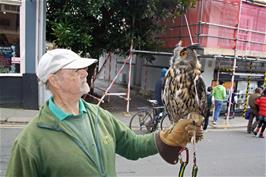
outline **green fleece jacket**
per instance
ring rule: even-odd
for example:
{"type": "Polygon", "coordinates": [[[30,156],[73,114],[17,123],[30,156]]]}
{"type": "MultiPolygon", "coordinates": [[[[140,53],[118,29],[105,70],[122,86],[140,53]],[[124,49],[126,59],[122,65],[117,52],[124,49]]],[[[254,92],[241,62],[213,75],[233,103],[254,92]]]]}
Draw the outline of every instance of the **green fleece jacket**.
{"type": "Polygon", "coordinates": [[[108,112],[95,105],[84,102],[87,111],[91,113],[92,119],[87,118],[93,126],[93,131],[99,154],[100,162],[100,166],[96,164],[90,153],[91,149],[83,145],[80,139],[73,134],[61,121],[55,118],[49,109],[46,103],[41,109],[38,116],[31,121],[20,134],[17,138],[13,146],[6,174],[6,177],[93,177],[116,176],[115,157],[116,153],[128,159],[136,160],[137,159],[158,153],[155,143],[155,138],[154,134],[140,135],[135,134],[125,125],[108,112]]]}

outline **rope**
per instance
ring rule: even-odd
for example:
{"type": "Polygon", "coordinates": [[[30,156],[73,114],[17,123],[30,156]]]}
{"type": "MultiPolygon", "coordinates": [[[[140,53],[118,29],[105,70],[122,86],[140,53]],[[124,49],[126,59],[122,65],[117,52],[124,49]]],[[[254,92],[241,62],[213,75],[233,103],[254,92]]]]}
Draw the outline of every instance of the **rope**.
{"type": "Polygon", "coordinates": [[[183,162],[182,160],[182,162],[180,161],[181,164],[179,172],[178,177],[183,177],[184,176],[184,172],[186,167],[188,163],[187,162],[183,162]]]}
{"type": "Polygon", "coordinates": [[[108,77],[108,81],[111,81],[111,67],[112,69],[111,65],[112,61],[111,63],[112,57],[111,56],[111,52],[108,53],[109,57],[109,70],[108,77]]]}
{"type": "Polygon", "coordinates": [[[192,147],[193,153],[193,164],[192,173],[192,177],[196,177],[197,176],[198,168],[196,162],[196,133],[194,130],[192,140],[192,145],[193,149],[192,147]]]}
{"type": "MultiPolygon", "coordinates": [[[[192,142],[193,159],[192,177],[196,177],[197,175],[198,168],[196,162],[196,131],[194,131],[193,134],[193,136],[191,140],[192,142]]],[[[195,91],[196,101],[198,105],[200,105],[198,93],[197,88],[197,81],[199,78],[199,76],[197,76],[194,80],[195,91]]]]}
{"type": "Polygon", "coordinates": [[[145,63],[145,65],[141,67],[144,68],[144,95],[147,95],[147,89],[148,75],[148,68],[146,66],[146,60],[144,61],[145,63]]]}
{"type": "Polygon", "coordinates": [[[197,177],[198,169],[197,165],[193,165],[192,172],[192,177],[197,177]]]}
{"type": "Polygon", "coordinates": [[[193,82],[194,82],[194,87],[195,85],[194,89],[195,87],[195,95],[196,101],[199,107],[200,105],[199,98],[197,88],[197,81],[199,78],[199,76],[196,76],[193,82]]]}
{"type": "Polygon", "coordinates": [[[180,161],[180,165],[181,164],[179,172],[178,177],[183,177],[184,176],[184,172],[187,165],[189,161],[189,153],[187,148],[184,149],[184,150],[186,153],[186,159],[184,162],[181,157],[180,161]]]}
{"type": "Polygon", "coordinates": [[[117,74],[118,70],[118,59],[116,58],[115,73],[115,76],[117,74]]]}
{"type": "MultiPolygon", "coordinates": [[[[192,144],[193,158],[193,162],[192,177],[196,177],[197,176],[198,168],[196,164],[196,131],[194,131],[193,134],[193,136],[191,140],[192,144]]],[[[188,160],[188,158],[186,162],[182,162],[181,160],[181,165],[179,175],[179,177],[183,177],[185,168],[187,166],[188,160]]],[[[199,98],[197,90],[197,85],[196,81],[200,78],[199,77],[198,75],[194,80],[195,91],[196,101],[198,105],[200,105],[199,100],[199,98]]],[[[194,45],[193,40],[190,29],[186,15],[185,13],[184,16],[186,23],[190,39],[191,44],[194,45]]],[[[185,149],[187,154],[187,159],[188,157],[188,149],[185,149]]],[[[188,116],[189,119],[190,115],[190,113],[188,116]]]]}
{"type": "Polygon", "coordinates": [[[184,14],[185,19],[188,31],[190,39],[191,44],[194,44],[193,41],[190,29],[187,18],[186,14],[184,14]]]}

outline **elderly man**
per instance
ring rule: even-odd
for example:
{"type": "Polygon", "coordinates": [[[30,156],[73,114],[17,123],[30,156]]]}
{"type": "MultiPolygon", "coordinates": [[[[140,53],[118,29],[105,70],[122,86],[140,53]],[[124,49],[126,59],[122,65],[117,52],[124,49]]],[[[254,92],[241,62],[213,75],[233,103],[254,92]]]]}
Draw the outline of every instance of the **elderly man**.
{"type": "Polygon", "coordinates": [[[81,99],[82,95],[88,93],[90,89],[87,83],[87,67],[96,62],[96,59],[85,59],[70,50],[62,49],[54,49],[44,54],[40,60],[37,70],[37,75],[40,81],[46,85],[53,95],[44,105],[40,110],[38,115],[33,119],[17,138],[13,146],[6,174],[7,177],[67,177],[112,176],[116,176],[115,157],[116,153],[133,160],[155,154],[159,152],[164,160],[170,163],[176,163],[178,155],[191,139],[192,135],[196,132],[196,139],[199,140],[203,137],[200,125],[202,120],[180,120],[173,128],[168,130],[145,135],[137,135],[126,126],[118,120],[110,113],[95,105],[88,103],[81,99]]]}

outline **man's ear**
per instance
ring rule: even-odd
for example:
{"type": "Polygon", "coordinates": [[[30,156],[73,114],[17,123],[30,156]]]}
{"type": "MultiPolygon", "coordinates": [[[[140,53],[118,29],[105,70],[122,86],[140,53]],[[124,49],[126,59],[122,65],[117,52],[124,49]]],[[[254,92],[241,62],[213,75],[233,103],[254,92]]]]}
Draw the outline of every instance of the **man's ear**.
{"type": "Polygon", "coordinates": [[[52,87],[57,88],[58,86],[58,82],[59,78],[54,74],[52,74],[48,77],[48,81],[47,82],[50,87],[52,87]]]}

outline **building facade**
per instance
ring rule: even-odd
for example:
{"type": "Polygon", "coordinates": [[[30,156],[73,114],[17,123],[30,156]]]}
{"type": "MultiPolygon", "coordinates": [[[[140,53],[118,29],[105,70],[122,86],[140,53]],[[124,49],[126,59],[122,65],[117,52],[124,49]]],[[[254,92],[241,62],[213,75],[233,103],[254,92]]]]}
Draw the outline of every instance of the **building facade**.
{"type": "MultiPolygon", "coordinates": [[[[166,51],[170,52],[174,49],[176,44],[182,39],[184,46],[190,45],[192,43],[197,43],[205,49],[200,57],[203,72],[202,75],[207,87],[213,85],[213,80],[223,80],[228,91],[229,91],[233,83],[233,89],[237,91],[241,97],[245,96],[246,91],[252,93],[256,87],[264,85],[266,66],[266,1],[234,0],[199,0],[194,8],[188,9],[186,16],[182,15],[174,19],[169,19],[162,22],[162,25],[167,26],[166,31],[159,36],[164,42],[164,47],[166,51]],[[234,59],[236,59],[236,64],[234,67],[234,59]],[[234,81],[231,80],[234,73],[234,81]]],[[[142,92],[152,94],[156,80],[160,78],[160,69],[169,67],[169,63],[170,55],[153,55],[153,57],[147,56],[147,59],[141,55],[135,54],[132,64],[132,71],[131,84],[142,92]]],[[[99,77],[105,79],[112,79],[124,62],[122,61],[127,57],[113,56],[112,60],[108,60],[105,66],[104,70],[99,77]]],[[[128,73],[128,64],[118,78],[118,83],[127,83],[128,73]]],[[[105,56],[100,61],[100,67],[105,58],[105,56]]]]}
{"type": "MultiPolygon", "coordinates": [[[[204,52],[200,58],[203,72],[202,75],[207,86],[212,85],[212,80],[216,79],[220,79],[227,82],[227,88],[231,86],[233,59],[237,57],[237,63],[235,69],[235,76],[234,85],[236,90],[240,91],[247,89],[247,84],[250,80],[251,87],[250,91],[263,84],[266,61],[266,8],[264,1],[260,1],[220,0],[198,0],[195,8],[190,9],[186,15],[188,24],[183,16],[162,22],[167,28],[166,32],[159,37],[165,42],[164,48],[167,52],[171,53],[176,44],[179,40],[183,41],[184,45],[189,45],[191,42],[198,43],[204,48],[204,52]]],[[[35,73],[38,60],[44,52],[45,40],[45,17],[46,1],[32,0],[0,0],[0,107],[16,107],[32,109],[36,109],[49,97],[49,93],[43,86],[39,85],[35,73]]],[[[151,94],[154,89],[154,85],[156,81],[160,76],[160,70],[163,68],[168,68],[170,55],[158,54],[146,56],[135,53],[133,58],[132,67],[131,86],[146,94],[151,94]]],[[[123,64],[126,56],[118,56],[112,55],[112,58],[106,62],[103,72],[97,77],[108,80],[113,78],[123,64]]],[[[127,64],[122,72],[118,77],[117,82],[123,84],[128,83],[129,73],[129,65],[127,64]]],[[[100,68],[106,57],[104,55],[100,60],[100,68]]]]}

